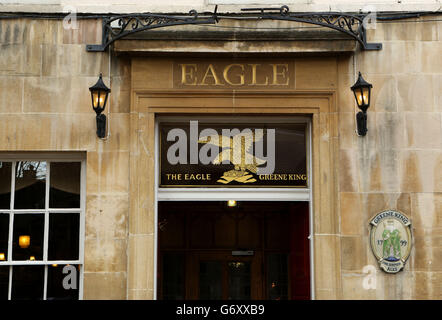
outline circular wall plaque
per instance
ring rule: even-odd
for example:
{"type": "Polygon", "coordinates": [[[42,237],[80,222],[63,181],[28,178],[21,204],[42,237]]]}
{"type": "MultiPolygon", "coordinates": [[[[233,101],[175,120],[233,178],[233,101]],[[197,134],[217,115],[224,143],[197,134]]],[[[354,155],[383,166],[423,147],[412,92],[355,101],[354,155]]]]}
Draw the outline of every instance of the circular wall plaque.
{"type": "Polygon", "coordinates": [[[411,230],[411,223],[409,218],[402,213],[394,210],[386,210],[375,215],[370,222],[371,227],[370,234],[370,241],[372,250],[382,270],[388,273],[396,273],[403,269],[404,265],[410,254],[412,245],[411,230]]]}

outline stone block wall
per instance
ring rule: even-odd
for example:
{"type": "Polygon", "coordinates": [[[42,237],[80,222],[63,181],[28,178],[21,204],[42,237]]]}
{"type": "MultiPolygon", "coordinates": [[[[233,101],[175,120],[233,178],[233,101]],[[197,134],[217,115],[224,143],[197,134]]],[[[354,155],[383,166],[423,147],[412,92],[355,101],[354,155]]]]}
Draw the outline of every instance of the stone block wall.
{"type": "Polygon", "coordinates": [[[442,61],[440,57],[442,50],[442,35],[441,22],[436,22],[431,18],[420,18],[418,22],[407,20],[390,23],[377,23],[376,28],[368,32],[370,42],[382,42],[383,50],[375,52],[361,52],[350,58],[342,58],[339,69],[340,82],[338,93],[340,154],[339,159],[339,189],[341,222],[342,296],[347,299],[442,299],[442,103],[441,99],[442,87],[442,61]],[[396,209],[408,215],[412,221],[413,248],[404,270],[394,275],[382,273],[369,247],[369,220],[374,214],[386,209],[396,209]],[[368,132],[366,137],[358,137],[355,131],[355,114],[357,110],[349,87],[355,82],[355,71],[361,71],[365,79],[373,84],[372,101],[368,114],[368,132]],[[367,274],[362,271],[365,265],[376,266],[377,289],[373,290],[364,290],[362,283],[367,274]]]}
{"type": "Polygon", "coordinates": [[[85,44],[98,44],[101,40],[101,20],[78,20],[79,30],[64,29],[61,20],[34,19],[1,19],[0,24],[0,151],[87,151],[87,190],[84,278],[84,299],[126,299],[127,259],[127,239],[129,200],[129,131],[130,81],[130,61],[113,57],[109,66],[109,53],[86,53],[85,44]],[[98,79],[99,73],[103,74],[104,82],[112,88],[109,119],[110,139],[103,141],[96,137],[95,114],[92,109],[89,89],[98,79]]]}

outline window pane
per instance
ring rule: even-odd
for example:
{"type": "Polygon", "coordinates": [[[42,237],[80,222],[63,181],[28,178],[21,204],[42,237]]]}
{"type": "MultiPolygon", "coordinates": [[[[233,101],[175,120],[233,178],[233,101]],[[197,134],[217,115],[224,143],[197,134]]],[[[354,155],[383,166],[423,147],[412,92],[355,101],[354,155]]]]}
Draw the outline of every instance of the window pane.
{"type": "Polygon", "coordinates": [[[80,267],[76,266],[70,265],[65,269],[66,265],[48,265],[47,300],[78,300],[79,294],[79,289],[80,267]],[[62,272],[65,270],[65,273],[62,272]]]}
{"type": "Polygon", "coordinates": [[[1,162],[0,160],[0,209],[10,209],[11,179],[11,172],[12,164],[9,162],[1,162]]]}
{"type": "Polygon", "coordinates": [[[9,272],[10,267],[8,266],[0,266],[0,300],[8,300],[9,272]]]}
{"type": "Polygon", "coordinates": [[[58,163],[51,163],[50,178],[50,208],[80,208],[80,180],[81,162],[64,163],[60,162],[58,163]]]}
{"type": "Polygon", "coordinates": [[[15,187],[15,194],[14,209],[45,209],[45,193],[46,171],[46,162],[23,161],[21,162],[17,162],[15,176],[16,176],[15,187]]]}
{"type": "Polygon", "coordinates": [[[15,214],[14,217],[13,246],[13,260],[43,260],[43,246],[44,224],[44,214],[15,214]]]}
{"type": "Polygon", "coordinates": [[[44,266],[13,266],[12,287],[12,300],[43,300],[44,280],[44,266]]]}
{"type": "Polygon", "coordinates": [[[48,260],[78,260],[79,256],[79,227],[80,213],[51,213],[49,219],[49,245],[48,260]]]}
{"type": "Polygon", "coordinates": [[[0,213],[0,262],[5,261],[7,260],[8,248],[9,225],[9,214],[4,214],[0,213]]]}

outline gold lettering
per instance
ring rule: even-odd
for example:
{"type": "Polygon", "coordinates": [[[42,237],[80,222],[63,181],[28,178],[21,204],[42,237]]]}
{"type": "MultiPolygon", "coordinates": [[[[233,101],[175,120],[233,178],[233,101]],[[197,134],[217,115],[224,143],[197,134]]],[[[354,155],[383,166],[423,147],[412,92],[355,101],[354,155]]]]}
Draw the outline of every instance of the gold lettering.
{"type": "Polygon", "coordinates": [[[255,85],[260,86],[258,85],[267,86],[268,84],[268,78],[266,75],[265,79],[265,83],[258,83],[257,80],[257,66],[260,66],[260,64],[249,64],[252,68],[252,80],[250,84],[251,85],[255,85]]]}
{"type": "Polygon", "coordinates": [[[225,65],[225,67],[220,66],[218,71],[213,63],[208,64],[207,67],[199,64],[186,63],[177,65],[181,68],[181,75],[180,84],[186,86],[227,86],[242,86],[246,85],[251,86],[288,86],[290,82],[290,71],[288,63],[277,63],[265,65],[256,63],[247,64],[235,63],[225,65]],[[223,70],[222,75],[219,73],[223,70]]]}
{"type": "Polygon", "coordinates": [[[289,180],[307,180],[307,178],[306,174],[289,174],[289,180]]]}
{"type": "Polygon", "coordinates": [[[203,78],[200,84],[201,85],[209,85],[209,83],[206,83],[206,79],[210,77],[211,79],[212,77],[214,81],[214,85],[222,85],[219,80],[212,64],[209,64],[209,65],[203,78]],[[210,74],[209,72],[210,70],[210,74]]]}
{"type": "Polygon", "coordinates": [[[211,174],[191,174],[187,173],[186,175],[185,173],[185,180],[211,180],[211,174]]]}
{"type": "Polygon", "coordinates": [[[166,174],[168,180],[181,180],[182,178],[182,174],[166,174]]]}
{"type": "Polygon", "coordinates": [[[287,85],[289,84],[288,65],[289,64],[271,64],[273,67],[273,81],[272,85],[287,85]],[[283,77],[281,78],[286,79],[286,82],[284,83],[279,83],[278,80],[279,77],[283,77]],[[278,69],[281,67],[283,67],[282,71],[278,69]]]}
{"type": "Polygon", "coordinates": [[[244,65],[240,64],[231,64],[227,66],[226,66],[223,73],[224,78],[227,83],[233,86],[237,86],[244,85],[244,65]],[[240,83],[235,83],[230,80],[229,77],[229,72],[231,68],[236,67],[237,67],[241,68],[242,73],[239,74],[240,83]]]}
{"type": "Polygon", "coordinates": [[[181,84],[184,85],[196,85],[197,83],[197,79],[196,75],[197,69],[197,65],[195,64],[180,64],[181,68],[181,76],[182,74],[181,80],[181,84]],[[189,68],[189,69],[186,68],[190,67],[189,68]],[[187,81],[189,80],[190,82],[187,81]]]}

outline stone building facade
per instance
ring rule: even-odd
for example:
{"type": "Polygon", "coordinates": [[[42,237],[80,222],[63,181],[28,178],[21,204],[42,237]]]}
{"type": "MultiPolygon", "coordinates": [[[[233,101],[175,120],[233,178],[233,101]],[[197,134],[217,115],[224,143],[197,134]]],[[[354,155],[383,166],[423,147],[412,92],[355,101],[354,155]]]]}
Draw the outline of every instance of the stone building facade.
{"type": "MultiPolygon", "coordinates": [[[[88,16],[86,3],[79,10],[77,29],[67,28],[59,4],[17,5],[7,1],[0,7],[0,160],[34,158],[56,159],[61,155],[78,157],[84,161],[84,227],[80,236],[81,299],[157,299],[157,221],[157,204],[158,194],[155,141],[157,134],[155,127],[157,117],[220,115],[225,117],[239,115],[271,117],[307,116],[311,122],[311,248],[311,299],[442,299],[442,90],[442,23],[440,14],[427,14],[392,20],[378,19],[375,28],[367,30],[368,42],[382,43],[382,50],[369,51],[361,49],[357,42],[324,28],[315,40],[298,29],[300,37],[277,38],[277,32],[284,32],[293,26],[307,26],[287,22],[226,19],[219,22],[220,28],[201,26],[196,31],[210,38],[181,38],[192,34],[194,26],[186,26],[116,41],[108,51],[88,52],[85,45],[102,44],[102,8],[89,8],[96,16],[88,16]],[[401,211],[411,219],[412,250],[403,270],[394,275],[381,271],[370,246],[370,218],[386,209],[401,211]],[[217,71],[229,64],[249,65],[266,64],[287,66],[291,76],[288,82],[281,70],[257,76],[256,83],[268,83],[268,86],[248,86],[236,78],[220,87],[196,81],[196,86],[182,85],[182,64],[196,65],[206,71],[210,63],[217,71]],[[96,82],[100,72],[111,91],[105,113],[108,118],[107,139],[97,139],[95,118],[88,88],[96,82]],[[362,138],[356,134],[356,114],[358,110],[350,87],[356,82],[359,71],[373,86],[368,118],[368,134],[362,138]],[[254,28],[263,28],[273,39],[263,39],[254,28]],[[273,87],[272,76],[281,78],[273,87]],[[24,11],[34,14],[18,14],[24,11]]],[[[393,4],[396,14],[406,11],[418,11],[414,4],[393,4]]],[[[150,9],[145,3],[139,10],[168,13],[167,4],[150,9]]],[[[232,13],[251,5],[232,2],[226,5],[232,13]]],[[[212,11],[216,0],[196,6],[199,11],[212,11]]],[[[188,12],[195,4],[182,1],[176,12],[188,12]]],[[[316,1],[316,7],[303,4],[303,12],[318,10],[326,1],[316,1]]],[[[349,12],[359,11],[343,0],[340,9],[349,12]]],[[[435,3],[428,1],[423,4],[426,12],[436,11],[435,3]]],[[[121,12],[136,12],[139,7],[134,3],[132,10],[122,8],[121,12]]],[[[383,9],[377,16],[389,16],[383,9]]],[[[263,6],[277,6],[270,1],[263,6]]],[[[219,12],[226,12],[220,4],[219,12]]]]}

